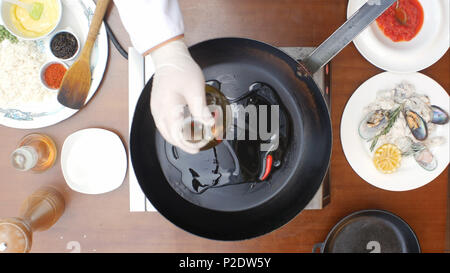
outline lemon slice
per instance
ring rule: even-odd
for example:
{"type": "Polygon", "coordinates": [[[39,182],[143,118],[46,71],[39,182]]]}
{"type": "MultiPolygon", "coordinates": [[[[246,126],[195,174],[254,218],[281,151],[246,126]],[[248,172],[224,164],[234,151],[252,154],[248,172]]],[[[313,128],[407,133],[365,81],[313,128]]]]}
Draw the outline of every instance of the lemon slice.
{"type": "Polygon", "coordinates": [[[396,171],[400,165],[401,157],[401,151],[396,145],[392,144],[384,144],[378,148],[375,152],[373,159],[374,164],[377,169],[382,172],[388,174],[392,173],[396,171]]]}

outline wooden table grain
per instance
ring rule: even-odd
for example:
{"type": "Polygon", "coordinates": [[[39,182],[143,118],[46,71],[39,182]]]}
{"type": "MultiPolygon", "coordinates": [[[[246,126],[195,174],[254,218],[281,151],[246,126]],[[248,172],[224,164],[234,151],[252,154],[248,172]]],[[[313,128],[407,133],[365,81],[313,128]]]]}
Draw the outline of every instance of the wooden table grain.
{"type": "MultiPolygon", "coordinates": [[[[432,182],[422,188],[405,192],[389,192],[374,187],[363,181],[351,168],[343,154],[339,132],[341,116],[347,101],[356,88],[366,80],[382,71],[369,63],[359,53],[351,43],[332,62],[332,115],[334,142],[331,166],[331,202],[324,210],[304,211],[283,227],[262,237],[238,242],[223,242],[204,239],[180,230],[157,213],[129,213],[128,177],[118,190],[102,195],[85,195],[70,191],[65,182],[58,162],[51,170],[41,174],[21,173],[11,167],[9,157],[20,138],[31,132],[43,132],[54,138],[60,150],[66,136],[80,129],[98,127],[112,130],[121,136],[126,145],[128,141],[128,81],[127,63],[112,46],[105,76],[99,90],[87,107],[68,120],[56,125],[39,130],[26,131],[0,127],[0,216],[17,216],[20,204],[32,191],[43,185],[55,185],[63,191],[67,199],[67,209],[60,221],[50,230],[34,234],[32,252],[72,252],[79,246],[82,252],[310,252],[314,244],[323,241],[330,230],[341,218],[355,211],[365,209],[384,209],[397,214],[410,224],[418,236],[423,252],[445,252],[446,216],[448,169],[432,182]]],[[[345,21],[347,0],[180,0],[185,22],[187,43],[192,44],[211,38],[233,36],[253,38],[278,46],[317,46],[345,21]]],[[[439,82],[446,90],[450,91],[450,56],[448,52],[440,61],[422,72],[439,82]]],[[[107,19],[122,44],[126,47],[130,45],[129,38],[121,23],[116,9],[112,6],[107,19]]]]}

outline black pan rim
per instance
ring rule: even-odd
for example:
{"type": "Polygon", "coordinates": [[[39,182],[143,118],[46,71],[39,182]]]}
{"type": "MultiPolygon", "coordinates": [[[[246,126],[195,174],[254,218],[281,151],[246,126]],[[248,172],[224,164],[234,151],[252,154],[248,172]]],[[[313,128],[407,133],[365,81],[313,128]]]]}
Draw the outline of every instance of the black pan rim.
{"type": "Polygon", "coordinates": [[[389,211],[380,209],[366,209],[362,210],[356,211],[344,217],[338,221],[328,233],[326,238],[322,244],[323,244],[321,251],[322,252],[326,247],[328,243],[329,243],[332,236],[335,235],[336,231],[350,220],[359,216],[372,213],[380,215],[387,215],[396,219],[400,221],[410,232],[413,237],[415,242],[413,242],[417,245],[419,253],[421,252],[421,249],[419,241],[417,236],[411,226],[403,219],[399,216],[389,211]]]}

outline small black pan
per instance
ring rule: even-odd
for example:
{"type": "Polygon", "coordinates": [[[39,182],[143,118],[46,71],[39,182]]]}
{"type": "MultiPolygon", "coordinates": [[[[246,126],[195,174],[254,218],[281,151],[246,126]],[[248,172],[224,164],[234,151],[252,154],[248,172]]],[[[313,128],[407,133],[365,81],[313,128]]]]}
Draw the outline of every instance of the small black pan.
{"type": "Polygon", "coordinates": [[[381,210],[364,210],[350,214],[338,222],[329,233],[324,243],[315,244],[313,252],[320,250],[321,253],[419,253],[421,252],[418,240],[414,232],[408,224],[399,217],[389,212],[381,210]]]}

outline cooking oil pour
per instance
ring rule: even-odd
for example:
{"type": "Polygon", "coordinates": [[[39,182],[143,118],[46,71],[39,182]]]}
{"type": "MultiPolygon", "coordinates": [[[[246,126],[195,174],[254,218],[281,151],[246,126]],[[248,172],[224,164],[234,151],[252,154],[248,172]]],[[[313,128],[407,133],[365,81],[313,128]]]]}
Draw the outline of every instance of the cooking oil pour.
{"type": "Polygon", "coordinates": [[[213,126],[209,126],[197,120],[191,115],[187,106],[185,107],[184,120],[181,135],[181,140],[184,141],[187,146],[195,147],[202,151],[207,150],[217,145],[225,138],[225,134],[231,123],[232,119],[229,112],[226,111],[227,107],[229,103],[227,99],[220,91],[220,84],[213,81],[207,83],[205,87],[207,104],[215,121],[213,126]]]}
{"type": "MultiPolygon", "coordinates": [[[[222,188],[227,186],[247,185],[247,190],[251,191],[260,184],[270,185],[272,175],[283,163],[283,157],[289,142],[289,119],[276,93],[269,85],[262,83],[254,83],[249,87],[249,91],[237,98],[230,100],[233,120],[226,139],[215,143],[208,149],[192,155],[164,141],[164,150],[165,156],[170,165],[181,174],[181,184],[166,173],[173,170],[163,168],[171,186],[181,194],[187,189],[192,194],[204,194],[209,190],[222,188]],[[279,130],[268,139],[262,139],[258,134],[256,139],[251,139],[250,135],[255,131],[255,119],[251,121],[246,112],[236,111],[235,109],[242,109],[250,105],[254,106],[258,109],[262,106],[280,105],[279,112],[279,130]],[[261,150],[262,144],[266,144],[274,149],[261,150]],[[246,136],[236,136],[239,132],[244,133],[246,136]],[[239,119],[245,120],[244,124],[238,122],[239,119]],[[275,139],[277,143],[270,146],[275,139]]],[[[256,124],[260,123],[261,117],[268,122],[268,127],[272,126],[270,116],[272,111],[266,111],[267,117],[263,117],[258,113],[256,124]]],[[[212,80],[209,84],[220,90],[220,83],[212,80]]]]}

